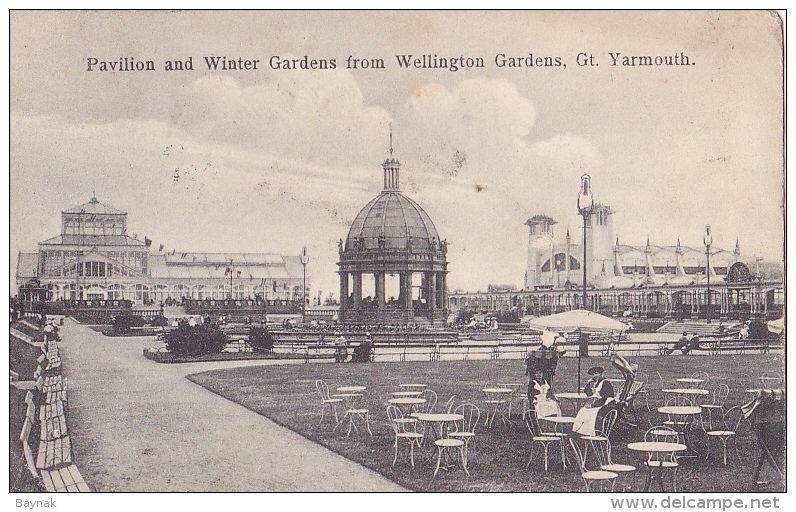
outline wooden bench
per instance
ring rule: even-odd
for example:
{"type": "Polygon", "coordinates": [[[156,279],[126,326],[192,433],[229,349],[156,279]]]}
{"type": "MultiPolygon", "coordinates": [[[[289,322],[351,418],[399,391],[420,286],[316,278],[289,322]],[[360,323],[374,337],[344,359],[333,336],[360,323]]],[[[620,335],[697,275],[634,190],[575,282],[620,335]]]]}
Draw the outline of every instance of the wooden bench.
{"type": "Polygon", "coordinates": [[[66,400],[66,381],[59,375],[55,376],[47,376],[49,377],[39,376],[36,381],[35,388],[40,395],[48,395],[60,393],[63,395],[62,399],[66,400]]]}
{"type": "Polygon", "coordinates": [[[48,469],[42,468],[37,468],[29,442],[30,433],[32,428],[32,422],[26,418],[20,436],[27,467],[34,479],[41,481],[48,492],[91,492],[91,490],[84,480],[77,467],[72,462],[57,468],[53,467],[48,469]]]}
{"type": "Polygon", "coordinates": [[[39,447],[36,460],[36,469],[49,469],[63,464],[72,462],[71,455],[71,442],[69,436],[63,437],[48,441],[43,439],[39,441],[39,447]]]}
{"type": "Polygon", "coordinates": [[[65,413],[63,402],[57,402],[50,404],[44,404],[40,407],[39,412],[39,420],[44,421],[47,419],[59,416],[65,413]]]}
{"type": "Polygon", "coordinates": [[[66,389],[58,391],[48,392],[44,395],[43,405],[48,404],[53,404],[57,402],[66,402],[67,400],[66,389]]]}
{"type": "Polygon", "coordinates": [[[719,339],[704,342],[700,344],[700,347],[692,350],[705,350],[712,355],[717,355],[726,352],[730,352],[734,351],[737,355],[749,351],[758,351],[761,353],[769,353],[770,346],[767,340],[739,339],[719,339]]]}
{"type": "Polygon", "coordinates": [[[75,464],[70,464],[56,470],[41,470],[41,476],[42,480],[48,492],[91,492],[75,464]]]}
{"type": "Polygon", "coordinates": [[[54,417],[46,418],[40,422],[40,439],[47,441],[53,441],[56,439],[63,437],[67,435],[67,425],[65,415],[59,415],[54,417]]]}

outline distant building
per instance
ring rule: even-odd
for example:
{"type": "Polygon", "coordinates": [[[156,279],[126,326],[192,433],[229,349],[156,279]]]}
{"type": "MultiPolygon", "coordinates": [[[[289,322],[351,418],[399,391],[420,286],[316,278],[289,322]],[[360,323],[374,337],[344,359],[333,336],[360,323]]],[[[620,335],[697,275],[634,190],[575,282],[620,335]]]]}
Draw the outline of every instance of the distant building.
{"type": "MultiPolygon", "coordinates": [[[[710,308],[712,317],[737,317],[754,314],[778,315],[782,313],[784,301],[784,277],[781,266],[756,258],[752,261],[743,260],[738,240],[733,251],[711,246],[709,264],[705,246],[693,247],[681,245],[679,238],[674,245],[653,245],[648,237],[644,246],[621,245],[613,225],[613,210],[607,205],[595,204],[587,220],[585,260],[586,264],[588,309],[610,314],[636,313],[641,315],[659,317],[684,316],[706,316],[708,298],[707,291],[710,284],[710,308]]],[[[504,309],[521,308],[532,314],[544,314],[582,307],[583,269],[584,254],[581,235],[573,238],[567,230],[563,241],[557,241],[554,235],[555,220],[543,213],[530,218],[526,223],[529,229],[527,262],[523,291],[491,287],[484,293],[450,293],[449,308],[453,313],[460,310],[494,311],[504,309]]]]}
{"type": "Polygon", "coordinates": [[[136,304],[165,302],[169,299],[180,302],[184,299],[205,300],[237,299],[302,300],[303,269],[299,257],[260,253],[205,253],[169,251],[153,251],[150,239],[139,240],[137,235],[129,236],[127,229],[127,213],[102,204],[93,196],[89,202],[62,212],[61,235],[39,242],[37,252],[20,252],[16,272],[16,281],[22,297],[28,300],[129,300],[136,304]]]}

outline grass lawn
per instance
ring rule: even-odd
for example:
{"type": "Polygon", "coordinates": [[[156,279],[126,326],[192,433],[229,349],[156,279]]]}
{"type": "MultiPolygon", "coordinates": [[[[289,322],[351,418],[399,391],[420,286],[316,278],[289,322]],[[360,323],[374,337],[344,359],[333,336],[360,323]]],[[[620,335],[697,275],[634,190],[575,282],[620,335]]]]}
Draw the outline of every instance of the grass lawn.
{"type": "Polygon", "coordinates": [[[9,355],[9,365],[11,370],[19,374],[19,380],[32,380],[38,364],[36,360],[42,353],[40,348],[31,345],[14,337],[9,337],[10,350],[9,355]]]}
{"type": "MultiPolygon", "coordinates": [[[[418,382],[427,384],[439,394],[438,411],[449,397],[456,394],[456,404],[471,402],[483,409],[482,387],[485,383],[526,382],[523,362],[519,360],[414,363],[310,364],[299,366],[265,366],[211,371],[188,376],[190,380],[226,398],[242,405],[410,489],[418,491],[553,491],[558,492],[581,491],[585,490],[578,471],[554,466],[545,474],[538,458],[526,472],[531,438],[522,421],[514,419],[512,424],[503,426],[498,419],[491,430],[478,426],[476,442],[477,459],[470,461],[470,478],[461,470],[442,472],[432,480],[433,464],[410,471],[408,460],[400,454],[395,469],[391,469],[394,435],[385,415],[386,401],[401,383],[418,382]],[[362,405],[370,410],[373,439],[361,431],[347,438],[342,425],[334,434],[328,422],[319,427],[320,405],[314,386],[315,379],[324,379],[332,390],[343,385],[363,385],[367,387],[362,405]]],[[[706,371],[711,377],[707,388],[723,383],[730,387],[728,406],[740,404],[751,398],[745,389],[760,386],[759,376],[767,372],[784,372],[784,355],[679,356],[636,358],[643,379],[647,379],[655,405],[663,405],[656,369],[661,373],[665,386],[674,385],[674,378],[692,375],[695,371],[706,371]]],[[[752,478],[758,452],[755,438],[748,425],[738,439],[741,462],[735,459],[726,467],[721,465],[719,446],[709,459],[683,459],[677,475],[678,492],[734,492],[757,491],[752,478]]],[[[658,424],[664,419],[657,412],[649,413],[642,399],[636,406],[641,422],[640,430],[619,428],[613,441],[613,458],[615,462],[634,464],[639,469],[635,490],[640,490],[644,480],[643,454],[628,451],[626,446],[629,442],[642,440],[644,431],[651,423],[658,424]]],[[[554,391],[574,391],[577,384],[577,359],[565,358],[560,361],[554,382],[554,391]]],[[[586,368],[598,364],[604,366],[608,378],[620,376],[606,359],[593,357],[583,361],[583,382],[587,381],[586,368]]],[[[621,476],[616,491],[631,491],[632,478],[621,476]]],[[[696,435],[696,447],[704,452],[704,435],[696,435]]],[[[572,415],[571,405],[564,402],[564,414],[572,415]]]]}

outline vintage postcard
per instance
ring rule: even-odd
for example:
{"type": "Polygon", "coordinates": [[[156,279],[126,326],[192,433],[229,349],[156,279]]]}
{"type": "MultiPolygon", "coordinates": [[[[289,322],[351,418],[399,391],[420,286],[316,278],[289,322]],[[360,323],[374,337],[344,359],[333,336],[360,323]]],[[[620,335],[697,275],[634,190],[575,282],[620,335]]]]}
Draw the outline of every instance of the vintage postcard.
{"type": "MultiPolygon", "coordinates": [[[[623,507],[626,493],[653,491],[654,506],[679,507],[670,500],[744,492],[732,507],[759,507],[785,489],[785,278],[784,37],[781,13],[766,11],[214,11],[10,11],[10,130],[11,492],[157,492],[542,492],[584,504],[574,493],[605,491],[604,506],[623,507]]],[[[44,499],[27,493],[18,507],[44,506],[44,499]]]]}

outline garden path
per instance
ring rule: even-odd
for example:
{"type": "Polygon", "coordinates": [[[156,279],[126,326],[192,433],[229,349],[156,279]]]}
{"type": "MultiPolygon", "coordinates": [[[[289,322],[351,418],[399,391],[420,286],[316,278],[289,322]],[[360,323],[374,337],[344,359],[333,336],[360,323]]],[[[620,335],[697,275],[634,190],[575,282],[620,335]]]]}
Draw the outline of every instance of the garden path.
{"type": "Polygon", "coordinates": [[[241,406],[226,400],[187,380],[185,375],[212,369],[276,363],[272,361],[244,361],[177,364],[159,364],[142,357],[142,349],[152,343],[152,338],[108,337],[68,320],[61,330],[63,341],[60,347],[69,395],[69,426],[75,459],[82,474],[94,490],[108,492],[164,492],[197,491],[209,492],[314,491],[377,492],[406,490],[387,479],[304,438],[241,406]]]}

